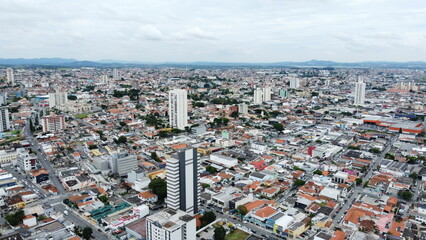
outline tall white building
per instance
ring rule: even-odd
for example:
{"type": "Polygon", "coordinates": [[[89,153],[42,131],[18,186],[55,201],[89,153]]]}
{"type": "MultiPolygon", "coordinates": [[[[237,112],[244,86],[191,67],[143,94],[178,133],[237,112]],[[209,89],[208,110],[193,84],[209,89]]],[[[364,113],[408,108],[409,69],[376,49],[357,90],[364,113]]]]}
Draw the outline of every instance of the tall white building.
{"type": "Polygon", "coordinates": [[[7,82],[13,85],[15,84],[14,73],[13,69],[11,68],[7,68],[7,82]]]}
{"type": "Polygon", "coordinates": [[[267,86],[269,87],[264,87],[263,90],[263,102],[267,102],[271,100],[271,87],[267,86]]]}
{"type": "Polygon", "coordinates": [[[62,110],[66,110],[66,109],[68,105],[68,96],[67,92],[63,92],[58,90],[54,93],[49,93],[49,108],[56,108],[62,110]]]}
{"type": "Polygon", "coordinates": [[[109,79],[108,75],[101,75],[101,83],[104,84],[108,84],[109,83],[109,79]]]}
{"type": "Polygon", "coordinates": [[[262,98],[263,93],[262,89],[258,88],[257,87],[254,91],[253,102],[255,105],[259,105],[262,104],[263,100],[263,96],[262,98]]]}
{"type": "Polygon", "coordinates": [[[167,207],[173,210],[177,210],[179,209],[187,213],[194,214],[198,212],[200,188],[199,182],[200,166],[197,154],[197,148],[187,149],[179,152],[174,156],[167,160],[166,170],[167,184],[167,207]]]}
{"type": "Polygon", "coordinates": [[[361,77],[360,77],[355,85],[354,106],[355,105],[364,105],[365,97],[365,91],[366,85],[363,81],[361,77]]]}
{"type": "Polygon", "coordinates": [[[0,132],[5,132],[9,130],[10,129],[9,112],[8,107],[6,106],[2,106],[4,107],[0,107],[0,132]]]}
{"type": "Polygon", "coordinates": [[[119,69],[115,68],[113,70],[113,79],[115,80],[119,78],[119,75],[118,70],[119,69]]]}
{"type": "Polygon", "coordinates": [[[180,210],[166,209],[146,217],[146,240],[192,240],[196,239],[196,219],[185,212],[180,210]]]}
{"type": "Polygon", "coordinates": [[[295,89],[299,88],[300,86],[300,80],[297,78],[291,78],[290,81],[290,88],[295,89]]]}
{"type": "Polygon", "coordinates": [[[183,89],[174,89],[176,90],[171,90],[169,93],[169,123],[171,127],[175,127],[182,130],[187,126],[188,126],[188,116],[187,95],[187,91],[183,89]]]}
{"type": "Polygon", "coordinates": [[[239,105],[238,103],[238,112],[241,114],[248,114],[248,105],[244,103],[240,103],[239,105]]]}

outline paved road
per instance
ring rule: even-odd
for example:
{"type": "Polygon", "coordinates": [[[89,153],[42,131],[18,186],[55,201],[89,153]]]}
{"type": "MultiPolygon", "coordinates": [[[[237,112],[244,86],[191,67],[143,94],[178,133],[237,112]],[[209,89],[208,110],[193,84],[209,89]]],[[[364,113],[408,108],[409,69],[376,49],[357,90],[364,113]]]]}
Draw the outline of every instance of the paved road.
{"type": "Polygon", "coordinates": [[[362,193],[362,187],[364,183],[368,181],[377,169],[378,166],[385,155],[391,148],[397,137],[395,136],[393,137],[392,137],[389,143],[382,153],[374,158],[373,160],[373,164],[363,178],[363,182],[360,186],[356,186],[353,191],[353,193],[351,196],[342,207],[340,211],[337,213],[332,222],[335,227],[340,221],[343,216],[346,212],[352,205],[355,200],[358,196],[361,191],[362,193]]]}
{"type": "Polygon", "coordinates": [[[24,128],[23,131],[26,138],[29,142],[31,145],[32,150],[36,153],[39,163],[43,166],[41,167],[46,168],[49,173],[49,178],[52,183],[58,190],[59,194],[66,194],[66,192],[63,186],[57,177],[55,171],[48,160],[46,155],[41,149],[37,141],[34,137],[30,130],[28,123],[24,128]]]}
{"type": "Polygon", "coordinates": [[[64,218],[74,223],[74,224],[83,228],[87,227],[91,227],[93,229],[93,233],[92,236],[96,239],[102,239],[100,240],[107,239],[114,239],[114,238],[103,232],[98,232],[98,227],[79,216],[79,215],[72,210],[66,207],[63,203],[60,203],[53,206],[54,211],[63,212],[66,210],[68,211],[68,215],[64,214],[64,218]]]}
{"type": "MultiPolygon", "coordinates": [[[[268,237],[266,238],[263,239],[277,239],[280,237],[275,236],[272,231],[260,227],[256,225],[249,222],[244,223],[240,221],[240,218],[234,219],[230,216],[226,214],[223,214],[219,212],[215,212],[217,218],[225,219],[225,220],[234,224],[234,225],[238,225],[239,224],[248,228],[248,229],[256,232],[255,235],[259,237],[263,237],[260,235],[264,235],[268,237]]],[[[207,207],[203,206],[200,208],[205,211],[214,211],[214,210],[206,208],[207,207]]]]}
{"type": "Polygon", "coordinates": [[[23,183],[29,187],[33,192],[37,193],[41,196],[46,197],[48,196],[42,188],[38,185],[32,182],[30,178],[25,178],[28,176],[26,175],[16,171],[16,169],[10,165],[8,166],[3,166],[4,169],[13,175],[18,181],[23,183]]]}

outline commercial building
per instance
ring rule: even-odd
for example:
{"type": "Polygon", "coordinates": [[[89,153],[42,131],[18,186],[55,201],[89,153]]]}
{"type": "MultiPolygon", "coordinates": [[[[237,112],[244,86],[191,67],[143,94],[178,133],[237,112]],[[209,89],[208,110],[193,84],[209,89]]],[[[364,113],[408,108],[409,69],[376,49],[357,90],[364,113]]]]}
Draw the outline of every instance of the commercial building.
{"type": "Polygon", "coordinates": [[[366,84],[363,82],[361,76],[358,81],[355,85],[354,106],[355,105],[364,105],[365,99],[365,90],[366,84]]]}
{"type": "Polygon", "coordinates": [[[279,96],[282,98],[287,98],[288,96],[288,90],[286,89],[281,89],[279,92],[279,96]]]}
{"type": "Polygon", "coordinates": [[[180,210],[165,209],[165,210],[156,213],[147,217],[146,220],[146,228],[147,240],[191,240],[196,239],[196,219],[185,212],[180,210]]]}
{"type": "Polygon", "coordinates": [[[22,169],[20,170],[29,171],[35,169],[36,169],[37,157],[36,155],[32,154],[31,154],[24,148],[18,148],[17,151],[17,165],[22,169]]]}
{"type": "Polygon", "coordinates": [[[17,157],[17,152],[15,150],[11,151],[4,150],[0,150],[0,164],[9,163],[16,161],[17,157]]]}
{"type": "Polygon", "coordinates": [[[187,126],[188,126],[188,116],[187,95],[187,91],[183,89],[174,89],[176,90],[171,90],[169,93],[169,122],[171,127],[175,127],[182,130],[187,126]]]}
{"type": "Polygon", "coordinates": [[[63,115],[52,115],[43,117],[42,116],[41,123],[43,131],[44,132],[59,132],[63,130],[66,126],[65,121],[65,116],[63,115]]]}
{"type": "Polygon", "coordinates": [[[117,174],[120,176],[125,176],[135,168],[137,168],[138,164],[137,156],[134,154],[130,154],[119,150],[112,154],[111,163],[111,165],[112,173],[117,174]]]}
{"type": "Polygon", "coordinates": [[[171,158],[167,160],[166,172],[167,180],[167,207],[173,210],[181,210],[191,214],[194,214],[198,212],[200,188],[199,182],[200,166],[197,155],[197,148],[192,148],[181,151],[171,158]]]}
{"type": "Polygon", "coordinates": [[[7,82],[13,85],[15,84],[14,73],[13,69],[11,68],[7,68],[7,82]]]}
{"type": "Polygon", "coordinates": [[[9,112],[8,107],[6,106],[2,107],[0,107],[0,132],[5,132],[9,130],[10,129],[9,112]]]}

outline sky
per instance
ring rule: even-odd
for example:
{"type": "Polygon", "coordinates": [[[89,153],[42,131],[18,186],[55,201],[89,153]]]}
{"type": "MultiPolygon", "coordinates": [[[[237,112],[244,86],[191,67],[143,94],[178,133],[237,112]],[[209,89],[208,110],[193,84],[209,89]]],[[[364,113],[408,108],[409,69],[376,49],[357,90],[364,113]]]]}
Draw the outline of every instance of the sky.
{"type": "Polygon", "coordinates": [[[0,0],[0,58],[33,58],[56,57],[95,61],[105,59],[150,62],[183,62],[202,61],[225,62],[260,62],[305,61],[313,59],[346,62],[369,61],[426,61],[426,0],[210,0],[60,0],[0,0]]]}

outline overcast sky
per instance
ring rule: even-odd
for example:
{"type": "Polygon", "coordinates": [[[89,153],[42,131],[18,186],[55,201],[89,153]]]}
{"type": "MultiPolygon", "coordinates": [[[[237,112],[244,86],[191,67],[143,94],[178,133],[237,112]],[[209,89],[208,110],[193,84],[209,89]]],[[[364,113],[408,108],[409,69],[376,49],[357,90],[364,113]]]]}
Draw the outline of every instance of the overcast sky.
{"type": "Polygon", "coordinates": [[[135,0],[0,0],[0,58],[28,58],[51,57],[74,58],[80,60],[93,60],[110,59],[153,62],[176,61],[266,62],[291,61],[303,61],[313,59],[351,62],[358,61],[384,60],[391,61],[426,61],[426,0],[210,0],[153,0],[149,1],[135,0]]]}

